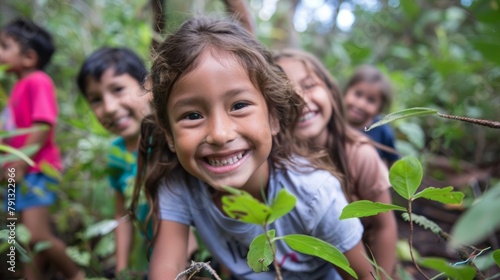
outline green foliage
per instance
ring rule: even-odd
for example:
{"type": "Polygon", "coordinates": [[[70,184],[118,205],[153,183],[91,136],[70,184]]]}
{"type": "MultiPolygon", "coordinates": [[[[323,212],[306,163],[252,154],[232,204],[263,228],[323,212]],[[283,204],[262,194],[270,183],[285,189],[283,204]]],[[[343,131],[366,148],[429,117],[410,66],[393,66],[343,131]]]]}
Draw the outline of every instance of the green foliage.
{"type": "Polygon", "coordinates": [[[330,244],[319,239],[306,235],[292,234],[291,234],[277,238],[283,240],[293,249],[299,252],[319,257],[331,263],[350,274],[353,278],[358,279],[357,275],[351,267],[346,257],[336,248],[330,244]]]}
{"type": "Polygon", "coordinates": [[[472,280],[476,274],[476,271],[472,267],[468,266],[454,266],[449,264],[446,260],[438,258],[423,258],[419,260],[419,265],[442,272],[444,274],[452,279],[459,280],[472,280]]]}
{"type": "Polygon", "coordinates": [[[462,202],[464,195],[462,192],[454,192],[453,187],[449,186],[451,187],[440,188],[428,187],[414,195],[414,199],[420,198],[424,198],[436,201],[447,204],[459,204],[462,202]]]}
{"type": "Polygon", "coordinates": [[[66,248],[66,254],[76,263],[81,266],[82,266],[86,267],[90,265],[91,257],[90,253],[86,251],[79,250],[76,246],[71,246],[66,248]]]}
{"type": "MultiPolygon", "coordinates": [[[[423,216],[412,213],[412,221],[416,224],[424,228],[429,230],[435,234],[439,236],[443,231],[439,225],[423,216]]],[[[410,217],[408,213],[403,213],[402,216],[405,221],[410,221],[410,217]]]]}
{"type": "Polygon", "coordinates": [[[243,191],[239,191],[239,194],[234,194],[222,197],[223,209],[231,218],[243,221],[243,222],[255,224],[263,226],[266,224],[267,219],[272,211],[270,207],[261,203],[256,199],[248,193],[243,191]]]}
{"type": "MultiPolygon", "coordinates": [[[[268,271],[268,267],[273,261],[275,257],[275,242],[278,240],[283,240],[293,249],[301,253],[316,256],[328,261],[347,272],[352,276],[357,279],[356,273],[350,268],[348,260],[345,257],[337,248],[323,241],[311,236],[296,234],[292,234],[284,236],[275,237],[275,230],[269,230],[253,239],[247,257],[247,261],[250,267],[256,272],[268,271]]],[[[222,197],[223,209],[231,218],[240,220],[244,222],[260,225],[265,229],[272,222],[290,212],[295,206],[296,202],[296,198],[285,189],[281,189],[276,196],[276,198],[271,201],[269,206],[261,203],[247,192],[229,187],[223,187],[230,194],[222,197]]]]}
{"type": "Polygon", "coordinates": [[[425,108],[409,108],[411,109],[406,109],[395,112],[392,113],[385,116],[381,119],[373,124],[369,127],[364,130],[368,131],[376,127],[378,127],[396,120],[412,117],[418,116],[435,115],[439,112],[438,111],[433,109],[425,108]]]}
{"type": "Polygon", "coordinates": [[[83,239],[88,239],[96,237],[107,234],[114,230],[119,224],[119,222],[115,220],[103,220],[87,227],[83,235],[83,239]]]}
{"type": "Polygon", "coordinates": [[[340,218],[341,220],[356,217],[363,217],[377,215],[377,214],[394,210],[401,211],[407,211],[406,208],[397,205],[387,204],[365,200],[355,201],[350,203],[345,207],[343,209],[340,218]]]}
{"type": "Polygon", "coordinates": [[[247,257],[247,262],[250,268],[251,268],[256,272],[261,272],[269,270],[268,266],[273,262],[274,258],[275,246],[274,242],[269,245],[268,238],[273,239],[275,238],[275,230],[269,230],[269,231],[258,236],[254,238],[250,245],[249,250],[247,257]]]}
{"type": "Polygon", "coordinates": [[[494,260],[498,267],[499,266],[500,268],[500,249],[498,249],[494,251],[492,255],[492,256],[494,260]]]}
{"type": "Polygon", "coordinates": [[[451,241],[451,245],[455,247],[459,246],[462,244],[473,244],[484,239],[495,231],[500,224],[500,205],[498,202],[500,198],[500,184],[497,184],[483,195],[465,214],[461,216],[455,224],[451,232],[453,238],[451,241]],[[482,229],[473,231],[469,229],[482,229]]]}
{"type": "Polygon", "coordinates": [[[44,242],[39,242],[35,244],[32,250],[33,253],[36,254],[37,254],[43,251],[52,247],[52,243],[48,241],[42,241],[44,242]]]}
{"type": "Polygon", "coordinates": [[[393,165],[390,169],[389,178],[390,182],[394,189],[399,195],[408,200],[412,199],[416,191],[420,185],[422,180],[423,174],[422,168],[420,162],[416,158],[412,157],[404,157],[393,164],[393,165]]]}
{"type": "Polygon", "coordinates": [[[278,193],[276,197],[271,203],[271,212],[268,218],[267,217],[267,222],[268,224],[273,222],[277,219],[285,215],[291,211],[295,206],[297,200],[296,197],[291,194],[284,189],[283,189],[278,192],[278,193]]]}
{"type": "Polygon", "coordinates": [[[0,164],[3,164],[12,161],[21,159],[31,166],[34,166],[35,163],[31,160],[30,156],[34,154],[39,150],[40,146],[36,144],[23,147],[24,148],[18,149],[12,148],[11,146],[0,144],[0,152],[4,152],[8,154],[4,156],[0,156],[0,164]]]}

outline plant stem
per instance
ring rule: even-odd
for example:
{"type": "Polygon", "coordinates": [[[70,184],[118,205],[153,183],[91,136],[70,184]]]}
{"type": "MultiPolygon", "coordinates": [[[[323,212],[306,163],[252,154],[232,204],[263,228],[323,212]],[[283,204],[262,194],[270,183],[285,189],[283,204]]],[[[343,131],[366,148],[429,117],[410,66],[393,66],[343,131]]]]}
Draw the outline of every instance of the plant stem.
{"type": "Polygon", "coordinates": [[[410,235],[409,239],[410,255],[412,260],[417,270],[424,278],[428,280],[430,279],[422,270],[419,266],[414,257],[413,250],[413,230],[412,211],[412,200],[411,198],[408,202],[408,209],[410,228],[410,235]]]}
{"type": "Polygon", "coordinates": [[[467,122],[479,125],[486,126],[491,128],[500,129],[500,122],[488,120],[471,118],[467,117],[463,117],[438,113],[436,114],[441,117],[456,120],[467,122]]]}
{"type": "Polygon", "coordinates": [[[267,225],[267,223],[264,227],[264,229],[266,233],[266,239],[271,249],[273,256],[273,264],[276,271],[276,280],[282,280],[282,277],[280,267],[278,262],[276,258],[276,251],[270,238],[268,234],[267,225]]]}

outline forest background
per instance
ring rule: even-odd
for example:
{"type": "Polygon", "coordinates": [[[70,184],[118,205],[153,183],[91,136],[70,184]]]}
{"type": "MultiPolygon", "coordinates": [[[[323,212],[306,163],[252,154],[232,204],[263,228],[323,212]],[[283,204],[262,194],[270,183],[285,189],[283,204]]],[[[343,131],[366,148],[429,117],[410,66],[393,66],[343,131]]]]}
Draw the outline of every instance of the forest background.
{"type": "MultiPolygon", "coordinates": [[[[376,65],[389,77],[394,87],[395,97],[390,111],[416,107],[434,108],[443,113],[500,121],[500,0],[290,0],[249,0],[248,5],[256,23],[256,32],[259,39],[272,50],[287,47],[303,48],[313,53],[321,59],[342,87],[356,66],[367,63],[376,65]]],[[[84,58],[97,48],[104,46],[126,46],[137,52],[150,65],[151,42],[161,40],[194,13],[224,14],[226,10],[222,0],[108,0],[43,0],[33,1],[1,0],[0,5],[0,22],[1,26],[18,15],[32,18],[54,34],[57,50],[47,71],[56,83],[61,116],[57,129],[57,141],[64,155],[63,183],[58,192],[60,199],[53,216],[58,230],[73,249],[74,257],[99,274],[99,262],[114,251],[113,234],[106,234],[101,238],[82,243],[82,234],[91,226],[113,217],[113,190],[108,186],[105,176],[105,156],[113,136],[108,134],[94,117],[89,108],[78,92],[75,77],[84,58]],[[161,5],[164,24],[162,33],[158,31],[154,15],[161,5]]],[[[437,186],[451,185],[467,193],[464,207],[488,188],[499,183],[500,173],[500,136],[498,130],[430,117],[405,119],[392,124],[397,134],[397,149],[404,155],[413,155],[423,163],[427,181],[437,186]]],[[[7,95],[14,81],[0,70],[0,110],[5,104],[7,95]]]]}

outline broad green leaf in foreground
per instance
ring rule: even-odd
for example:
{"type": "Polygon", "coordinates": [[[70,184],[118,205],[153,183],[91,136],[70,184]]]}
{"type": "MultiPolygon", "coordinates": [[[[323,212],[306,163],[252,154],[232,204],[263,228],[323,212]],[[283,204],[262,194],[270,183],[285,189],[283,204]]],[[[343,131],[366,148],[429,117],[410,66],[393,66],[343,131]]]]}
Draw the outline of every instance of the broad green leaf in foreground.
{"type": "Polygon", "coordinates": [[[497,229],[500,224],[500,202],[500,183],[499,183],[484,194],[479,201],[466,211],[466,213],[460,216],[451,231],[453,237],[451,240],[451,245],[455,247],[465,244],[474,244],[485,239],[497,229]],[[472,229],[482,229],[480,230],[470,230],[472,229]]]}
{"type": "Polygon", "coordinates": [[[464,265],[454,266],[450,265],[446,260],[439,258],[423,258],[418,261],[419,265],[428,268],[441,272],[448,276],[450,278],[456,280],[470,280],[474,279],[476,272],[472,267],[464,265]]]}
{"type": "Polygon", "coordinates": [[[414,107],[416,108],[411,108],[394,112],[385,116],[377,122],[376,122],[369,127],[364,129],[366,130],[364,131],[368,131],[374,128],[385,124],[393,121],[410,117],[418,116],[433,115],[437,114],[438,112],[437,110],[428,108],[420,107],[414,107]]]}
{"type": "Polygon", "coordinates": [[[240,220],[247,223],[257,224],[262,226],[266,224],[266,222],[272,211],[270,207],[260,202],[256,199],[246,192],[239,190],[233,190],[232,193],[238,193],[240,194],[227,195],[222,197],[223,209],[228,216],[234,219],[240,220]]]}
{"type": "Polygon", "coordinates": [[[493,259],[497,265],[498,266],[500,267],[500,249],[498,249],[494,251],[492,255],[493,259]]]}
{"type": "Polygon", "coordinates": [[[296,234],[286,235],[275,239],[282,239],[294,250],[301,253],[315,256],[323,259],[331,263],[350,274],[350,275],[356,279],[359,279],[354,271],[350,266],[349,262],[345,256],[336,248],[330,244],[324,241],[311,236],[296,234]]]}
{"type": "Polygon", "coordinates": [[[277,219],[285,215],[291,211],[295,206],[297,198],[294,196],[285,189],[281,189],[278,193],[275,199],[270,206],[272,212],[268,218],[267,223],[271,223],[277,219]]]}
{"type": "Polygon", "coordinates": [[[464,196],[463,192],[453,192],[453,187],[449,186],[450,187],[440,188],[429,187],[414,195],[414,199],[420,198],[424,198],[436,201],[447,204],[461,204],[464,196]]]}
{"type": "MultiPolygon", "coordinates": [[[[247,262],[250,268],[251,268],[256,272],[268,271],[269,270],[268,266],[272,263],[274,259],[273,254],[273,250],[268,242],[267,243],[266,233],[263,233],[255,238],[250,245],[248,254],[247,255],[247,262]]],[[[275,230],[268,231],[270,241],[275,238],[275,230]]],[[[272,245],[274,248],[274,241],[272,245]]]]}
{"type": "Polygon", "coordinates": [[[390,167],[389,178],[390,182],[394,189],[399,195],[408,200],[413,197],[416,191],[420,185],[423,177],[423,173],[422,168],[420,163],[415,157],[407,156],[395,162],[391,168],[390,167]]]}
{"type": "Polygon", "coordinates": [[[340,216],[341,220],[350,218],[359,217],[363,217],[376,215],[380,213],[387,212],[393,210],[402,211],[406,211],[406,208],[399,206],[391,204],[386,204],[378,202],[374,202],[366,200],[361,200],[350,203],[344,207],[340,216]]]}

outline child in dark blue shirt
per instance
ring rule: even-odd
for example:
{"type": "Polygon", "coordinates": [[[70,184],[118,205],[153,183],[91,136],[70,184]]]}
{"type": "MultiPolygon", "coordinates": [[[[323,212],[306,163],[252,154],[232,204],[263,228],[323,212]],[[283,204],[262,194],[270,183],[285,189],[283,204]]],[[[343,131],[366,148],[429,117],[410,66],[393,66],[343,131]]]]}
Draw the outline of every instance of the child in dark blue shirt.
{"type": "MultiPolygon", "coordinates": [[[[347,84],[344,94],[344,98],[346,109],[346,116],[349,124],[356,128],[361,130],[380,120],[379,114],[387,110],[390,106],[392,99],[392,89],[389,80],[375,67],[368,65],[364,65],[357,68],[355,72],[347,84]]],[[[365,132],[372,140],[395,151],[395,137],[392,128],[386,124],[365,132]]],[[[394,152],[390,152],[386,150],[377,149],[380,156],[389,167],[400,157],[394,152]]]]}

